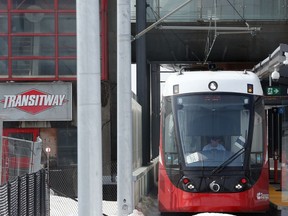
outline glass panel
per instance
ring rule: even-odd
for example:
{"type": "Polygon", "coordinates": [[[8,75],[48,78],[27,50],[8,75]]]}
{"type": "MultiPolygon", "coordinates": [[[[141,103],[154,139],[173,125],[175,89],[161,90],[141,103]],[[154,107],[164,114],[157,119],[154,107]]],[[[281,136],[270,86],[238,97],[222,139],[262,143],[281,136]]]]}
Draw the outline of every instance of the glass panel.
{"type": "MultiPolygon", "coordinates": [[[[131,3],[130,2],[131,15],[130,13],[131,17],[131,21],[136,21],[136,0],[132,0],[130,1],[131,3]]],[[[146,13],[150,10],[148,9],[147,9],[146,13]]],[[[146,0],[147,4],[149,4],[148,1],[147,2],[146,0]]],[[[148,15],[147,18],[148,20],[148,15]]]]}
{"type": "Polygon", "coordinates": [[[36,33],[53,33],[55,29],[54,26],[54,16],[53,14],[41,13],[19,13],[15,14],[12,14],[12,32],[15,33],[27,32],[36,33]]]}
{"type": "Polygon", "coordinates": [[[34,36],[36,37],[30,36],[12,37],[12,55],[15,56],[55,56],[55,46],[54,37],[34,36]]]}
{"type": "Polygon", "coordinates": [[[9,1],[5,0],[0,0],[0,10],[7,10],[7,2],[9,1]]]}
{"type": "MultiPolygon", "coordinates": [[[[8,31],[8,25],[7,14],[4,14],[0,13],[0,32],[3,33],[7,33],[8,31]]],[[[0,6],[1,8],[1,4],[0,6]]]]}
{"type": "Polygon", "coordinates": [[[76,14],[59,14],[59,20],[58,29],[59,33],[76,33],[76,14]]]}
{"type": "Polygon", "coordinates": [[[15,76],[54,76],[55,72],[55,61],[53,60],[13,60],[12,63],[12,75],[15,76]]]}
{"type": "Polygon", "coordinates": [[[54,9],[54,0],[45,1],[39,0],[41,1],[29,0],[23,0],[21,1],[17,0],[13,0],[12,3],[12,7],[13,9],[22,10],[28,9],[29,10],[33,10],[50,9],[54,9]]]}
{"type": "Polygon", "coordinates": [[[59,76],[66,75],[75,75],[76,77],[76,73],[77,69],[76,71],[77,68],[76,59],[74,60],[59,60],[59,66],[58,70],[59,72],[59,76]]]}
{"type": "Polygon", "coordinates": [[[251,155],[250,164],[253,165],[262,165],[264,159],[263,154],[263,143],[265,138],[264,135],[265,134],[264,131],[265,130],[264,125],[265,113],[264,111],[263,100],[258,100],[255,106],[254,126],[253,133],[253,141],[252,139],[253,144],[251,148],[251,155]]]}
{"type": "Polygon", "coordinates": [[[5,36],[1,37],[0,38],[0,56],[8,56],[8,46],[7,37],[3,37],[5,36]]]}
{"type": "MultiPolygon", "coordinates": [[[[165,124],[164,122],[165,130],[164,137],[165,143],[164,141],[165,159],[166,165],[177,165],[179,164],[178,155],[178,151],[177,146],[175,142],[176,141],[175,136],[175,131],[173,118],[173,114],[171,113],[166,116],[165,117],[165,124]]],[[[168,106],[170,106],[170,103],[167,103],[168,106]]]]}
{"type": "Polygon", "coordinates": [[[272,0],[274,1],[268,0],[256,0],[252,1],[246,0],[244,1],[245,11],[244,9],[245,14],[245,18],[246,17],[250,19],[283,19],[286,15],[287,9],[285,1],[281,0],[272,0]]]}
{"type": "Polygon", "coordinates": [[[164,126],[163,131],[163,147],[165,160],[165,164],[168,166],[178,166],[179,162],[178,158],[179,158],[177,145],[175,133],[174,118],[172,111],[171,97],[166,97],[164,103],[165,109],[164,113],[164,117],[163,126],[164,126]]]}
{"type": "MultiPolygon", "coordinates": [[[[238,152],[243,150],[247,145],[246,142],[248,133],[251,104],[252,97],[237,95],[217,95],[215,94],[211,95],[205,94],[203,95],[188,95],[175,97],[173,104],[173,112],[176,118],[175,131],[178,131],[179,136],[175,139],[179,140],[182,147],[185,160],[187,166],[217,166],[225,161],[230,157],[238,152]]],[[[237,158],[233,161],[227,166],[243,166],[243,162],[244,154],[237,156],[237,158]]],[[[165,142],[167,141],[165,136],[165,142]]]]}
{"type": "MultiPolygon", "coordinates": [[[[192,21],[207,20],[207,21],[211,18],[217,18],[217,20],[240,20],[243,18],[246,20],[287,20],[287,0],[235,0],[231,1],[223,0],[196,0],[190,2],[180,9],[165,19],[165,21],[172,21],[187,22],[192,21]]],[[[187,1],[185,0],[172,1],[168,0],[157,0],[159,1],[148,0],[149,7],[147,9],[147,18],[148,22],[154,21],[160,17],[164,16],[185,2],[187,1]]],[[[135,19],[136,8],[131,5],[131,9],[132,15],[131,19],[135,19]]]]}
{"type": "Polygon", "coordinates": [[[4,60],[0,60],[0,75],[8,75],[8,61],[4,60]]]}
{"type": "Polygon", "coordinates": [[[76,0],[58,0],[58,9],[61,10],[76,10],[76,0]]]}
{"type": "Polygon", "coordinates": [[[77,164],[77,129],[75,128],[58,128],[57,131],[57,136],[58,150],[57,148],[58,156],[58,165],[63,166],[69,166],[77,164]]]}
{"type": "Polygon", "coordinates": [[[76,36],[59,36],[59,56],[76,56],[76,36]]]}

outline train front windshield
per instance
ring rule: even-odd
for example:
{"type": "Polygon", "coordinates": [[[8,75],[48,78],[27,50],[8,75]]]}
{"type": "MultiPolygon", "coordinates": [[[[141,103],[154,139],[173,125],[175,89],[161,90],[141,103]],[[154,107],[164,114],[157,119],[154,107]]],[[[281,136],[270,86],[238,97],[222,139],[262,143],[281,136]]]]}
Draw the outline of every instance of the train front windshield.
{"type": "Polygon", "coordinates": [[[263,128],[264,115],[263,102],[261,98],[257,96],[244,94],[230,94],[191,94],[168,97],[164,98],[164,115],[163,124],[164,128],[163,135],[163,147],[165,158],[165,163],[167,167],[177,167],[181,163],[186,167],[204,168],[203,167],[220,169],[227,167],[242,167],[249,162],[249,166],[261,166],[263,162],[263,136],[264,126],[263,128]]]}

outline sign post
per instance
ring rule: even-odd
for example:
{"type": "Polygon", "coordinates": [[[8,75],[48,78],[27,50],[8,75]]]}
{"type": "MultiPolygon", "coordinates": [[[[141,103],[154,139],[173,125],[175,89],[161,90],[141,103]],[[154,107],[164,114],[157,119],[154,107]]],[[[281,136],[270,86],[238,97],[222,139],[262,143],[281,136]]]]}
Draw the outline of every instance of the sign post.
{"type": "Polygon", "coordinates": [[[48,146],[45,150],[47,154],[47,163],[48,177],[48,185],[49,183],[49,179],[50,175],[49,177],[50,167],[50,156],[51,148],[49,147],[48,146]]]}

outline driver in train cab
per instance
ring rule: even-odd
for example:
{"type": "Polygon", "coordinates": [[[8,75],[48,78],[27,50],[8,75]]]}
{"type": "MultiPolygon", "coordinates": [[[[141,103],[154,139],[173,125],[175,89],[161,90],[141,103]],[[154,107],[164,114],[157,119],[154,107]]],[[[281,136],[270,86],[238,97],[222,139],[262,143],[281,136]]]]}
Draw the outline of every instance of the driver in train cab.
{"type": "Polygon", "coordinates": [[[203,151],[216,150],[224,151],[226,150],[224,146],[222,145],[223,141],[224,140],[220,137],[211,137],[210,139],[210,143],[203,147],[203,151]]]}

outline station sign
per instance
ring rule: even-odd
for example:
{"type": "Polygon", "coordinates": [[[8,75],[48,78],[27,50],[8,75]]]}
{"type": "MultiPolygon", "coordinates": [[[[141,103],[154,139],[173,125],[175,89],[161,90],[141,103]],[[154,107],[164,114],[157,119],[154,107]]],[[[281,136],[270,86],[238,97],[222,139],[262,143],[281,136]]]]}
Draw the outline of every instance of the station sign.
{"type": "Polygon", "coordinates": [[[72,83],[62,83],[0,83],[0,108],[1,118],[5,121],[65,121],[72,120],[72,83]]]}

